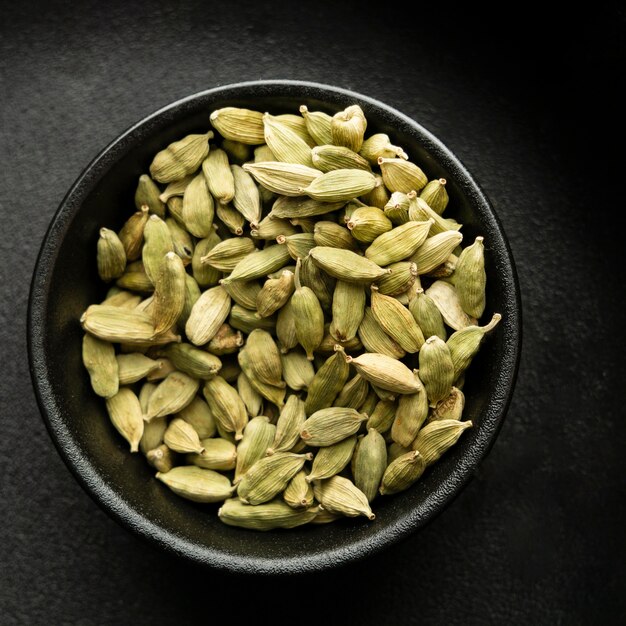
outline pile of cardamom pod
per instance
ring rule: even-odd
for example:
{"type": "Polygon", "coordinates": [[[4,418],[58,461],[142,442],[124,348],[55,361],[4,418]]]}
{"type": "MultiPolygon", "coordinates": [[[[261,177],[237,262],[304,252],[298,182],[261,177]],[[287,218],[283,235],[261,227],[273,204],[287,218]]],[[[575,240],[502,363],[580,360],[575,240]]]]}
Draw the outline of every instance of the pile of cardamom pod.
{"type": "Polygon", "coordinates": [[[97,270],[108,291],[102,303],[89,305],[80,320],[84,335],[82,357],[94,392],[103,398],[112,424],[134,452],[141,451],[164,485],[180,496],[201,503],[220,503],[218,515],[225,524],[259,530],[329,522],[345,516],[373,519],[372,500],[406,490],[455,443],[472,422],[464,420],[463,376],[486,335],[501,319],[497,312],[488,324],[479,326],[485,307],[486,277],[482,236],[463,248],[460,223],[443,215],[449,199],[444,178],[429,180],[421,168],[384,133],[368,134],[365,113],[355,104],[332,115],[301,106],[298,113],[276,114],[228,106],[211,112],[207,133],[188,135],[160,150],[137,183],[133,212],[118,230],[102,227],[97,245],[97,270]]]}

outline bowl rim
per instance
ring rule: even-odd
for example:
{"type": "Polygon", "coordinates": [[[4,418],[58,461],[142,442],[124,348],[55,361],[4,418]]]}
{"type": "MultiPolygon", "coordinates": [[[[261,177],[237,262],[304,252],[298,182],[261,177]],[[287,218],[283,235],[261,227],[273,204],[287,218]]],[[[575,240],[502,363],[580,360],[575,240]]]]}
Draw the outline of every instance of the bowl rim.
{"type": "Polygon", "coordinates": [[[173,554],[198,564],[233,573],[256,574],[291,574],[326,570],[363,559],[401,541],[439,516],[461,492],[473,476],[473,469],[481,463],[493,447],[510,406],[520,365],[522,344],[522,304],[518,276],[510,244],[496,212],[480,185],[456,155],[438,138],[418,122],[391,106],[370,96],[346,88],[313,81],[281,79],[265,79],[230,83],[196,92],[174,101],[145,116],[127,128],[100,150],[84,168],[64,196],[52,217],[42,240],[32,275],[28,301],[26,332],[30,375],[38,406],[46,428],[59,454],[70,472],[91,498],[111,517],[136,536],[173,554]],[[53,394],[45,363],[45,335],[41,321],[45,319],[50,282],[59,245],[80,207],[80,201],[71,209],[73,198],[92,189],[91,184],[105,172],[100,167],[110,153],[122,147],[137,132],[155,120],[180,110],[185,104],[209,97],[225,97],[253,89],[275,90],[273,95],[292,97],[296,94],[279,92],[299,89],[314,90],[321,101],[324,93],[369,104],[400,120],[418,133],[429,153],[474,195],[474,202],[481,206],[483,215],[499,235],[506,254],[509,290],[507,297],[514,301],[508,312],[512,335],[506,339],[503,359],[507,361],[509,378],[506,385],[506,393],[499,398],[499,417],[480,442],[480,448],[472,448],[472,458],[454,468],[447,480],[445,490],[437,494],[439,506],[424,518],[409,514],[395,524],[394,532],[389,532],[375,543],[367,539],[353,542],[345,548],[314,555],[305,562],[300,558],[259,559],[227,554],[208,546],[201,546],[178,536],[155,523],[133,508],[101,478],[97,471],[83,455],[77,443],[72,437],[63,417],[51,401],[53,394]]]}

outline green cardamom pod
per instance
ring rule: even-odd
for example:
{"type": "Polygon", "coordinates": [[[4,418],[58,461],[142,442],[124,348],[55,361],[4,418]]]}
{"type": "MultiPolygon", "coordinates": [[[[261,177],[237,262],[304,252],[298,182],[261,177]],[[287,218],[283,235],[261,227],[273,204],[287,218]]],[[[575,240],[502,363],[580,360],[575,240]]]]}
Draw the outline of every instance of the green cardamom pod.
{"type": "Polygon", "coordinates": [[[279,386],[283,386],[286,384],[282,380],[282,364],[278,347],[275,342],[270,333],[262,329],[254,329],[248,336],[245,349],[249,359],[251,371],[254,373],[254,378],[268,385],[279,386]]]}
{"type": "Polygon", "coordinates": [[[223,287],[218,285],[203,292],[192,308],[185,326],[185,330],[187,337],[191,343],[197,346],[202,346],[210,341],[228,317],[231,310],[231,298],[223,287]]]}
{"type": "Polygon", "coordinates": [[[265,161],[254,163],[245,163],[242,167],[247,172],[261,185],[272,192],[286,196],[299,196],[303,195],[302,189],[306,187],[322,174],[322,172],[309,166],[296,163],[286,163],[279,161],[265,161]]]}
{"type": "Polygon", "coordinates": [[[314,494],[316,499],[325,510],[333,513],[337,513],[349,517],[356,517],[362,515],[368,518],[370,521],[375,519],[375,515],[372,511],[366,495],[361,490],[356,487],[352,481],[347,478],[340,476],[334,476],[326,480],[319,481],[314,484],[314,494]]]}
{"type": "Polygon", "coordinates": [[[144,239],[144,231],[146,223],[149,217],[149,209],[148,205],[143,205],[140,209],[128,218],[117,235],[124,246],[127,261],[134,261],[140,258],[144,239]]]}
{"type": "Polygon", "coordinates": [[[442,280],[435,280],[425,291],[426,295],[430,297],[439,310],[445,323],[454,330],[459,330],[468,326],[477,325],[477,320],[469,316],[463,311],[456,288],[452,285],[442,280]]]}
{"type": "Polygon", "coordinates": [[[303,259],[306,258],[311,249],[315,247],[316,243],[314,235],[310,233],[297,233],[290,235],[280,235],[275,239],[279,245],[285,245],[289,251],[289,253],[293,260],[303,259]]]}
{"type": "Polygon", "coordinates": [[[112,230],[105,228],[101,228],[99,232],[99,238],[97,244],[97,265],[99,277],[105,282],[109,282],[123,275],[126,265],[126,253],[124,245],[117,234],[112,230]]]}
{"type": "Polygon", "coordinates": [[[265,144],[264,133],[263,115],[261,112],[244,108],[232,107],[224,107],[214,110],[210,115],[210,121],[212,125],[225,139],[249,145],[265,144]]]}
{"type": "Polygon", "coordinates": [[[390,273],[390,270],[381,267],[369,259],[349,250],[346,250],[323,246],[317,246],[310,251],[310,255],[316,265],[335,278],[349,282],[358,282],[363,283],[375,281],[379,279],[383,276],[390,273]]]}
{"type": "Polygon", "coordinates": [[[452,230],[439,233],[427,238],[423,243],[409,259],[417,265],[417,270],[419,275],[425,274],[429,272],[445,261],[456,247],[461,243],[463,236],[460,232],[452,230]]]}
{"type": "Polygon", "coordinates": [[[344,386],[333,403],[333,406],[338,407],[342,407],[358,409],[364,402],[369,392],[369,385],[367,381],[358,374],[355,374],[344,386]]]}
{"type": "Polygon", "coordinates": [[[171,234],[164,220],[155,215],[151,215],[146,224],[144,230],[144,238],[145,242],[142,249],[142,259],[145,271],[150,281],[154,284],[164,262],[165,256],[168,252],[173,252],[174,248],[171,234]]]}
{"type": "Polygon", "coordinates": [[[421,476],[426,466],[423,456],[416,450],[401,455],[391,461],[386,469],[381,482],[380,491],[381,495],[390,495],[404,491],[414,484],[421,476]]]}
{"type": "Polygon", "coordinates": [[[183,311],[185,303],[185,279],[187,275],[181,258],[174,252],[167,252],[154,282],[155,286],[154,295],[153,322],[157,334],[172,328],[176,323],[183,311]]]}
{"type": "Polygon", "coordinates": [[[342,343],[353,339],[356,335],[365,313],[366,297],[365,290],[361,284],[338,280],[335,286],[332,302],[332,321],[330,327],[330,333],[336,341],[342,343]]]}
{"type": "Polygon", "coordinates": [[[259,328],[265,330],[271,334],[275,334],[277,318],[275,314],[263,318],[259,316],[256,310],[249,310],[237,304],[232,306],[228,319],[228,323],[234,328],[245,334],[249,334],[255,329],[259,328]]]}
{"type": "MultiPolygon", "coordinates": [[[[175,416],[185,421],[191,425],[198,434],[201,440],[214,437],[216,433],[216,426],[214,417],[208,404],[199,395],[195,395],[191,402],[177,412],[175,416]]],[[[150,426],[155,422],[159,420],[153,420],[145,425],[150,426]]]]}
{"type": "Polygon", "coordinates": [[[424,343],[425,339],[423,334],[415,319],[407,308],[391,296],[380,294],[376,286],[372,284],[371,293],[371,310],[375,319],[389,336],[408,353],[417,353],[424,343]]]}
{"type": "Polygon", "coordinates": [[[353,237],[359,241],[366,243],[370,243],[380,235],[391,230],[393,226],[391,221],[382,210],[374,206],[364,206],[356,209],[352,212],[346,224],[353,237]]]}
{"type": "Polygon", "coordinates": [[[429,231],[432,222],[411,222],[396,227],[389,231],[384,233],[377,237],[365,251],[365,257],[379,266],[387,266],[396,262],[406,260],[423,246],[429,231]]]}
{"type": "Polygon", "coordinates": [[[428,203],[421,197],[417,195],[415,191],[411,191],[407,196],[409,200],[409,207],[408,211],[409,219],[417,221],[424,221],[432,218],[433,222],[429,235],[433,235],[450,230],[460,230],[462,225],[451,219],[447,219],[442,217],[430,207],[428,203]]]}
{"type": "Polygon", "coordinates": [[[409,194],[399,191],[394,191],[391,195],[387,203],[384,208],[384,214],[395,225],[401,225],[410,221],[410,205],[409,194]]]}
{"type": "Polygon", "coordinates": [[[453,386],[449,395],[438,402],[434,408],[432,408],[428,417],[428,422],[430,422],[445,419],[451,419],[460,420],[462,416],[465,404],[465,397],[463,392],[455,386],[453,386]]]}
{"type": "Polygon", "coordinates": [[[311,148],[297,133],[275,116],[265,113],[263,116],[265,141],[278,161],[301,164],[310,167],[314,167],[312,159],[312,155],[311,148]]]}
{"type": "Polygon", "coordinates": [[[219,425],[227,432],[235,432],[235,440],[241,440],[243,436],[243,430],[248,422],[248,415],[243,401],[235,389],[222,376],[218,375],[213,378],[205,381],[202,390],[204,396],[211,409],[214,418],[219,425]]]}
{"type": "Polygon", "coordinates": [[[288,387],[294,391],[307,390],[315,375],[315,371],[312,362],[307,358],[305,353],[301,350],[295,349],[281,355],[283,377],[288,387]]]}
{"type": "Polygon", "coordinates": [[[419,375],[426,389],[429,405],[433,407],[441,400],[449,395],[454,381],[454,367],[449,346],[445,341],[436,336],[431,336],[426,340],[419,353],[419,375]]]}
{"type": "Polygon", "coordinates": [[[109,398],[117,394],[119,390],[119,364],[116,358],[115,349],[111,342],[100,339],[86,332],[83,337],[82,348],[82,357],[83,363],[89,374],[92,388],[97,395],[105,398],[109,398]]]}
{"type": "Polygon", "coordinates": [[[394,158],[396,157],[408,160],[408,156],[404,150],[400,147],[393,145],[388,135],[384,133],[376,133],[364,140],[359,153],[372,165],[377,165],[379,157],[388,158],[394,158]]]}
{"type": "Polygon", "coordinates": [[[258,416],[261,414],[263,406],[263,398],[253,387],[243,369],[239,374],[236,381],[237,390],[246,407],[249,417],[253,418],[258,416]]]}
{"type": "Polygon", "coordinates": [[[448,204],[449,199],[446,187],[447,182],[445,178],[437,178],[439,179],[434,179],[427,183],[420,192],[420,196],[430,207],[435,212],[440,215],[443,213],[448,204]]]}
{"type": "Polygon", "coordinates": [[[307,475],[305,470],[300,470],[289,482],[283,493],[283,500],[291,507],[295,509],[309,508],[313,505],[314,499],[313,487],[306,479],[307,475]]]}
{"type": "Polygon", "coordinates": [[[363,157],[349,148],[342,146],[331,145],[330,144],[315,146],[311,151],[312,163],[314,167],[325,173],[326,172],[337,169],[361,169],[367,171],[371,171],[371,167],[368,161],[363,157]]]}
{"type": "Polygon", "coordinates": [[[306,524],[314,520],[320,508],[316,506],[306,509],[295,509],[279,499],[256,506],[247,505],[236,498],[232,498],[225,501],[218,511],[219,519],[227,525],[261,531],[266,531],[279,528],[291,528],[306,524]]]}
{"type": "Polygon", "coordinates": [[[381,278],[377,284],[379,293],[388,296],[397,296],[407,293],[409,289],[413,286],[417,279],[417,266],[413,263],[409,261],[400,261],[386,266],[391,269],[391,273],[381,278]]]}
{"type": "Polygon", "coordinates": [[[379,353],[395,359],[403,358],[406,354],[405,350],[393,339],[387,334],[383,328],[375,318],[370,306],[367,306],[357,332],[358,336],[366,350],[371,353],[379,353]]]}
{"type": "Polygon", "coordinates": [[[282,308],[278,312],[276,316],[276,323],[275,330],[281,353],[285,354],[297,346],[298,342],[295,325],[295,317],[292,305],[289,299],[282,308]]]}
{"type": "Polygon", "coordinates": [[[156,477],[176,494],[184,498],[201,503],[213,503],[225,500],[233,494],[234,489],[227,476],[213,470],[200,468],[199,466],[180,466],[174,467],[166,473],[157,472],[156,477]]]}
{"type": "Polygon", "coordinates": [[[283,237],[299,234],[299,231],[285,218],[279,218],[272,214],[269,214],[259,222],[252,224],[250,233],[253,238],[258,239],[272,240],[282,236],[283,237]]]}
{"type": "Polygon", "coordinates": [[[181,179],[197,170],[209,151],[209,141],[215,134],[210,131],[204,134],[191,134],[178,141],[172,143],[156,154],[149,168],[151,177],[156,181],[162,183],[167,183],[181,179]]]}
{"type": "Polygon", "coordinates": [[[344,168],[330,171],[322,174],[314,179],[307,185],[299,188],[298,195],[306,195],[316,200],[327,202],[347,201],[372,191],[376,186],[378,182],[375,176],[370,172],[363,170],[344,168]]]}
{"type": "Polygon", "coordinates": [[[408,307],[415,320],[422,331],[425,337],[436,336],[445,341],[447,338],[447,333],[440,310],[430,296],[425,293],[423,289],[417,288],[415,295],[409,301],[408,307]]]}
{"type": "Polygon", "coordinates": [[[311,136],[318,145],[323,145],[332,143],[332,137],[331,128],[332,116],[322,111],[310,111],[306,105],[300,105],[299,110],[305,122],[308,131],[311,136]]]}
{"type": "Polygon", "coordinates": [[[393,400],[378,400],[374,409],[371,414],[367,424],[368,429],[372,428],[377,430],[379,433],[384,434],[390,430],[395,419],[397,407],[397,402],[393,400]]]}
{"type": "Polygon", "coordinates": [[[217,286],[218,283],[222,276],[222,272],[201,260],[216,246],[222,241],[219,236],[215,231],[206,238],[197,241],[193,252],[191,264],[192,270],[192,275],[199,287],[205,288],[217,286]]]}
{"type": "Polygon", "coordinates": [[[310,473],[305,479],[309,484],[316,480],[320,480],[330,478],[340,473],[349,463],[353,455],[357,440],[357,436],[354,434],[332,445],[322,447],[316,452],[314,456],[310,473]]]}
{"type": "Polygon", "coordinates": [[[367,121],[364,113],[362,109],[359,105],[353,104],[336,113],[332,116],[330,128],[332,141],[328,142],[338,146],[344,146],[358,153],[362,146],[367,126],[367,121]]]}
{"type": "Polygon", "coordinates": [[[248,281],[264,277],[268,274],[282,268],[291,258],[288,249],[284,246],[276,244],[260,250],[254,251],[239,261],[227,278],[222,279],[221,284],[232,282],[234,280],[243,280],[248,281]]]}
{"type": "Polygon", "coordinates": [[[200,441],[203,451],[198,453],[193,453],[187,454],[185,459],[187,463],[193,465],[206,469],[218,471],[229,471],[235,468],[237,456],[237,448],[232,442],[221,438],[208,438],[200,441]]]}
{"type": "Polygon", "coordinates": [[[166,208],[164,202],[160,197],[161,191],[154,181],[146,174],[142,174],[139,178],[135,193],[134,199],[137,210],[141,210],[142,205],[147,205],[150,212],[157,215],[163,219],[165,218],[166,208]]]}
{"type": "Polygon", "coordinates": [[[295,474],[301,470],[305,462],[311,458],[311,454],[298,454],[287,452],[279,452],[269,456],[262,457],[253,464],[242,477],[237,486],[237,493],[241,501],[247,504],[256,505],[268,502],[284,490],[295,474]]]}
{"type": "Polygon", "coordinates": [[[183,372],[173,371],[166,376],[158,385],[150,397],[144,417],[146,421],[176,413],[181,410],[190,403],[197,392],[200,384],[198,380],[189,376],[183,372]]]}
{"type": "Polygon", "coordinates": [[[373,206],[383,210],[389,201],[390,197],[390,193],[385,184],[381,175],[377,173],[374,173],[375,181],[375,185],[373,189],[361,195],[358,199],[360,201],[367,206],[373,206]]]}
{"type": "Polygon", "coordinates": [[[277,218],[284,218],[288,219],[295,218],[303,218],[319,216],[334,212],[343,206],[344,202],[323,202],[304,196],[293,196],[279,195],[273,203],[270,214],[277,218]]]}
{"type": "Polygon", "coordinates": [[[299,435],[309,446],[323,447],[332,445],[356,433],[360,428],[362,423],[369,417],[360,413],[355,408],[327,407],[316,411],[307,418],[299,435]]]}
{"type": "Polygon", "coordinates": [[[226,231],[237,236],[241,236],[244,231],[244,227],[246,223],[244,216],[230,203],[226,203],[218,202],[215,210],[218,219],[217,224],[218,228],[221,223],[226,230],[226,231]]]}
{"type": "Polygon", "coordinates": [[[226,204],[233,200],[235,193],[235,181],[231,170],[227,153],[222,149],[213,147],[202,163],[202,171],[205,178],[208,189],[212,196],[219,202],[226,204]]]}
{"type": "Polygon", "coordinates": [[[244,340],[242,332],[233,328],[228,323],[223,323],[210,341],[203,348],[212,354],[218,356],[236,353],[244,344],[244,340]]]}
{"type": "Polygon", "coordinates": [[[202,453],[205,449],[201,443],[198,434],[193,427],[187,422],[179,418],[173,418],[169,424],[164,434],[164,443],[173,451],[181,453],[202,453]]]}
{"type": "Polygon", "coordinates": [[[385,440],[382,434],[374,428],[368,428],[367,434],[360,439],[353,458],[353,473],[355,486],[363,492],[367,498],[368,502],[372,502],[378,494],[379,489],[383,475],[387,466],[387,450],[385,440]]]}
{"type": "Polygon", "coordinates": [[[486,304],[486,279],[483,237],[479,236],[475,238],[475,242],[467,247],[460,253],[455,271],[455,285],[462,308],[470,316],[478,319],[483,315],[486,304]]]}
{"type": "Polygon", "coordinates": [[[419,389],[416,393],[401,395],[398,401],[395,416],[390,433],[392,440],[404,447],[409,448],[416,437],[420,429],[428,417],[429,405],[426,389],[419,377],[418,373],[414,372],[415,379],[419,384],[419,389]]]}
{"type": "Polygon", "coordinates": [[[130,353],[126,354],[119,354],[115,357],[117,361],[117,373],[120,385],[130,385],[141,380],[161,366],[160,362],[149,357],[141,353],[130,353]]]}
{"type": "Polygon", "coordinates": [[[274,439],[276,431],[276,426],[272,424],[267,416],[261,415],[250,418],[243,432],[243,437],[237,446],[237,454],[234,478],[234,484],[238,484],[246,473],[257,461],[265,456],[268,447],[274,439]]]}
{"type": "Polygon", "coordinates": [[[321,220],[316,222],[314,229],[314,241],[317,246],[323,246],[351,250],[358,252],[359,248],[357,243],[348,229],[335,222],[329,221],[321,220]]]}
{"type": "Polygon", "coordinates": [[[423,458],[425,465],[428,466],[436,461],[449,449],[456,443],[463,432],[474,425],[471,421],[445,420],[438,420],[425,425],[420,431],[412,445],[412,449],[418,451],[423,458]]]}
{"type": "Polygon", "coordinates": [[[118,432],[130,445],[130,452],[136,452],[139,450],[139,443],[143,435],[144,423],[141,407],[137,395],[128,387],[122,387],[116,394],[106,399],[106,408],[112,424],[118,432]]]}
{"type": "Polygon", "coordinates": [[[239,365],[246,375],[251,385],[264,399],[273,404],[279,409],[284,405],[284,401],[286,394],[286,384],[279,386],[269,385],[258,379],[255,375],[247,349],[244,347],[237,356],[239,365]]]}
{"type": "Polygon", "coordinates": [[[420,167],[411,161],[400,158],[393,158],[379,157],[377,162],[380,167],[381,174],[386,187],[392,192],[397,191],[407,193],[413,190],[418,191],[425,187],[428,181],[426,176],[420,167]]]}
{"type": "Polygon", "coordinates": [[[329,356],[317,371],[309,387],[305,402],[305,409],[308,416],[325,407],[330,407],[348,379],[350,370],[348,364],[341,353],[336,352],[329,356]]]}

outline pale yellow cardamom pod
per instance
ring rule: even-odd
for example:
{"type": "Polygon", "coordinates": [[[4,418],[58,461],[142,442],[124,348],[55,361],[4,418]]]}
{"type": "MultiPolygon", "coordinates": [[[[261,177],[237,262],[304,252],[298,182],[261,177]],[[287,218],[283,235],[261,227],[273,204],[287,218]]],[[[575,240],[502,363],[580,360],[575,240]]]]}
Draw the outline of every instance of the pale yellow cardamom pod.
{"type": "Polygon", "coordinates": [[[361,515],[367,517],[370,521],[375,519],[375,515],[372,511],[366,495],[359,489],[354,484],[351,480],[342,476],[334,476],[326,480],[319,481],[314,484],[314,494],[316,499],[326,511],[343,515],[349,517],[356,517],[361,515]]]}
{"type": "Polygon", "coordinates": [[[419,191],[426,186],[428,179],[420,167],[411,161],[400,158],[393,158],[379,157],[377,162],[380,168],[382,177],[386,187],[392,192],[398,191],[399,192],[408,193],[413,190],[419,191]]]}
{"type": "Polygon", "coordinates": [[[334,114],[331,120],[331,132],[332,144],[340,146],[344,146],[358,153],[362,146],[367,126],[367,121],[364,113],[360,106],[355,104],[347,107],[345,109],[334,114]]]}
{"type": "Polygon", "coordinates": [[[146,174],[142,174],[139,178],[134,197],[135,205],[138,211],[144,205],[148,205],[150,213],[156,214],[163,219],[165,218],[166,208],[164,202],[160,197],[161,191],[154,181],[146,174]]]}
{"type": "Polygon", "coordinates": [[[303,195],[302,189],[306,187],[322,174],[321,171],[309,166],[297,163],[286,163],[279,161],[265,161],[253,163],[245,163],[242,167],[247,172],[261,185],[272,192],[286,196],[299,196],[303,195]]]}
{"type": "Polygon", "coordinates": [[[122,387],[116,394],[106,399],[106,406],[111,422],[120,435],[130,444],[130,452],[136,452],[139,450],[139,443],[143,434],[144,422],[140,403],[136,394],[128,387],[122,387]]]}
{"type": "Polygon", "coordinates": [[[266,113],[263,116],[265,142],[275,156],[276,160],[288,163],[295,163],[304,165],[310,167],[314,167],[312,159],[312,154],[311,147],[291,128],[277,117],[266,113]]]}
{"type": "Polygon", "coordinates": [[[124,245],[117,234],[112,230],[105,228],[101,228],[99,232],[99,238],[97,244],[97,264],[99,277],[105,282],[109,282],[119,277],[123,274],[126,267],[126,253],[124,245]]]}
{"type": "Polygon", "coordinates": [[[211,195],[218,201],[222,203],[228,203],[233,200],[235,192],[235,181],[230,166],[227,153],[223,150],[219,148],[211,148],[207,156],[202,163],[202,172],[211,195]]]}
{"type": "Polygon", "coordinates": [[[82,349],[82,357],[83,363],[89,374],[92,388],[97,395],[106,398],[111,397],[118,393],[120,384],[119,381],[119,366],[116,358],[115,349],[111,342],[100,339],[88,333],[83,336],[82,349]]]}
{"type": "Polygon", "coordinates": [[[178,141],[172,143],[156,154],[149,168],[151,177],[158,182],[167,183],[183,178],[197,170],[209,151],[209,141],[215,134],[210,131],[204,134],[191,134],[178,141]]]}
{"type": "Polygon", "coordinates": [[[265,142],[263,116],[261,112],[245,108],[231,107],[225,107],[214,110],[210,115],[210,120],[213,127],[226,139],[250,145],[262,144],[265,142]]]}
{"type": "Polygon", "coordinates": [[[227,476],[216,471],[195,466],[177,466],[165,473],[157,472],[156,477],[179,496],[199,503],[212,503],[224,501],[233,494],[235,488],[231,484],[227,476]]]}
{"type": "Polygon", "coordinates": [[[367,420],[369,416],[359,413],[355,408],[327,407],[318,410],[307,418],[300,432],[300,437],[310,446],[322,447],[332,445],[358,432],[363,422],[367,420]]]}
{"type": "Polygon", "coordinates": [[[450,448],[456,443],[463,432],[467,429],[473,426],[472,421],[461,421],[453,420],[439,420],[431,422],[423,427],[414,441],[411,448],[418,451],[423,458],[426,466],[430,465],[435,462],[450,448]]]}
{"type": "Polygon", "coordinates": [[[266,531],[278,528],[293,528],[310,522],[315,519],[319,511],[319,507],[315,506],[305,509],[294,509],[280,499],[254,506],[243,503],[237,498],[232,498],[225,501],[218,511],[218,518],[227,525],[261,531],[266,531]]]}
{"type": "Polygon", "coordinates": [[[193,465],[206,469],[225,472],[233,470],[236,465],[237,453],[237,449],[234,443],[225,439],[219,437],[201,439],[200,443],[203,449],[201,452],[195,452],[186,455],[186,462],[193,465]]]}
{"type": "Polygon", "coordinates": [[[404,491],[414,484],[421,476],[426,466],[424,458],[419,451],[415,450],[401,455],[391,461],[386,469],[381,482],[380,491],[381,495],[390,495],[404,491]]]}
{"type": "Polygon", "coordinates": [[[185,326],[185,332],[190,342],[197,346],[204,345],[210,341],[227,318],[231,309],[231,298],[221,285],[210,288],[203,292],[192,308],[188,319],[185,326]]]}
{"type": "Polygon", "coordinates": [[[184,192],[183,198],[182,217],[185,227],[189,233],[198,238],[204,238],[209,236],[213,231],[213,223],[215,212],[214,200],[208,188],[205,175],[201,172],[195,176],[187,186],[184,192]]]}
{"type": "Polygon", "coordinates": [[[164,434],[164,442],[172,451],[183,453],[202,453],[204,450],[199,437],[193,426],[180,418],[173,418],[169,424],[164,434]]]}
{"type": "Polygon", "coordinates": [[[202,390],[206,400],[210,407],[214,418],[219,425],[227,432],[233,432],[237,441],[242,439],[243,435],[243,430],[248,422],[248,415],[243,401],[235,389],[222,376],[218,375],[213,378],[205,381],[202,390]]]}
{"type": "Polygon", "coordinates": [[[150,397],[144,418],[147,422],[154,418],[176,413],[181,410],[191,402],[199,388],[199,381],[181,372],[173,371],[164,378],[159,384],[150,397]]]}

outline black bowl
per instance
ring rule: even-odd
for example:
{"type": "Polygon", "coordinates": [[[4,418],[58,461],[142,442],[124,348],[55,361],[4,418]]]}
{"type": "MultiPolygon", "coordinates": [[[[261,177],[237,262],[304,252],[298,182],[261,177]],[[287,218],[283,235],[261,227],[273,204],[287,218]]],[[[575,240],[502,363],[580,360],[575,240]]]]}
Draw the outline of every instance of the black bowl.
{"type": "Polygon", "coordinates": [[[260,574],[280,574],[323,570],[367,557],[404,538],[426,524],[445,508],[466,484],[495,441],[510,402],[516,378],[521,347],[521,303],[512,254],[495,211],[475,180],[449,149],[422,126],[391,107],[366,96],[322,84],[293,81],[261,81],[229,85],[198,93],[157,111],[119,136],[88,165],[59,206],[42,244],[31,285],[28,326],[28,343],[31,373],[41,412],[55,446],[78,481],[100,506],[125,527],[166,550],[200,564],[227,571],[260,574]],[[489,335],[467,373],[465,417],[475,424],[409,491],[375,501],[376,521],[348,518],[329,524],[262,533],[230,527],[220,522],[214,512],[178,497],[160,483],[141,455],[130,455],[126,444],[113,429],[100,398],[93,393],[81,359],[82,330],[78,320],[88,305],[101,299],[103,292],[96,270],[95,248],[100,226],[118,229],[133,208],[134,187],[156,152],[187,133],[207,131],[210,111],[223,106],[241,106],[274,112],[296,112],[300,104],[332,113],[358,102],[368,118],[368,132],[387,132],[394,144],[401,145],[430,178],[446,177],[452,216],[463,224],[464,242],[480,234],[485,237],[488,298],[485,320],[498,311],[504,317],[496,330],[489,335]]]}

